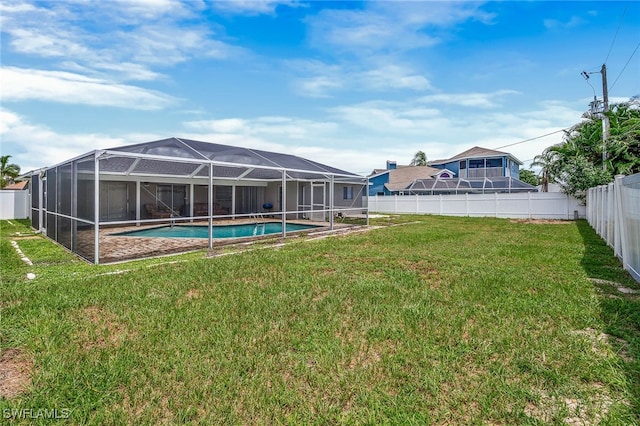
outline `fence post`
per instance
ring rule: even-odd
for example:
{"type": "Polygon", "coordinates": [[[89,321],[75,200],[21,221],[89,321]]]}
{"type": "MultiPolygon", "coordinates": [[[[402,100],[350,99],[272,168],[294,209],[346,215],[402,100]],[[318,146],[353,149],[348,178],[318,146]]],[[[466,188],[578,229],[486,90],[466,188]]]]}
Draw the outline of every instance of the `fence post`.
{"type": "Polygon", "coordinates": [[[467,193],[465,193],[465,215],[468,216],[469,216],[469,194],[467,193]]]}
{"type": "Polygon", "coordinates": [[[626,229],[626,223],[624,219],[624,213],[622,204],[623,194],[623,187],[622,183],[623,175],[616,175],[614,183],[615,199],[616,203],[615,208],[615,237],[614,254],[619,257],[624,269],[628,269],[624,259],[626,259],[628,263],[629,256],[628,247],[628,240],[629,234],[626,229]]]}
{"type": "Polygon", "coordinates": [[[416,193],[415,198],[416,196],[416,204],[415,202],[416,208],[416,214],[419,214],[420,213],[419,206],[419,197],[416,193]]]}
{"type": "Polygon", "coordinates": [[[608,190],[610,197],[607,207],[607,237],[609,241],[611,247],[615,249],[616,241],[615,228],[615,224],[617,220],[615,212],[615,205],[617,197],[615,190],[613,182],[608,185],[608,190]]]}

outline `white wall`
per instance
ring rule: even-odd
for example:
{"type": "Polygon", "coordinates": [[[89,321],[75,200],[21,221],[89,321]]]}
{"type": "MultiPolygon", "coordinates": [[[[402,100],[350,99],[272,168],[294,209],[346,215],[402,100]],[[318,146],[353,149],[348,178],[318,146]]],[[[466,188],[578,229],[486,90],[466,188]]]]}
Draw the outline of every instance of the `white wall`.
{"type": "Polygon", "coordinates": [[[0,219],[4,220],[7,219],[24,219],[29,217],[30,203],[29,191],[23,190],[0,190],[0,219]]]}
{"type": "Polygon", "coordinates": [[[491,217],[521,219],[549,219],[574,220],[576,212],[579,218],[586,218],[586,208],[578,200],[563,193],[517,193],[507,194],[496,193],[492,194],[427,195],[387,196],[374,196],[368,198],[369,212],[416,214],[431,214],[457,216],[491,217]]]}

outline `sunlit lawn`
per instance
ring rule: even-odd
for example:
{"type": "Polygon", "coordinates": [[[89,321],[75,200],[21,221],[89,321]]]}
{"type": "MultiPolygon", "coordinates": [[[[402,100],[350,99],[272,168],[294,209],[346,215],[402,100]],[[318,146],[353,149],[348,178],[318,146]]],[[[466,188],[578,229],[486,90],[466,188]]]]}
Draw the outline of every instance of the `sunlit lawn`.
{"type": "Polygon", "coordinates": [[[27,372],[23,390],[17,384],[9,397],[0,398],[3,419],[50,424],[46,416],[32,418],[41,410],[66,410],[70,423],[121,424],[199,423],[204,424],[342,423],[485,424],[595,424],[632,424],[638,421],[640,386],[640,304],[638,294],[618,292],[612,283],[638,290],[639,286],[621,269],[618,261],[584,221],[559,224],[534,224],[495,219],[403,216],[378,220],[380,224],[404,223],[356,234],[311,241],[296,238],[281,248],[262,248],[220,257],[208,257],[205,252],[117,265],[91,266],[41,237],[16,237],[15,232],[30,233],[24,221],[2,222],[1,265],[0,379],[20,368],[27,372]],[[10,241],[15,240],[34,266],[21,261],[10,241]],[[26,278],[28,271],[37,274],[33,281],[26,278]]]}

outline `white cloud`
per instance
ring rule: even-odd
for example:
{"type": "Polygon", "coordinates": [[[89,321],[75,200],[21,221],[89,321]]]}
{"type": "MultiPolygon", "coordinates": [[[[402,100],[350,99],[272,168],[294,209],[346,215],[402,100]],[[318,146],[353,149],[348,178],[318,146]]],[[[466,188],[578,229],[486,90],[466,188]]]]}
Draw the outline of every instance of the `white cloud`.
{"type": "Polygon", "coordinates": [[[302,5],[299,2],[290,0],[224,0],[212,2],[212,7],[220,12],[228,14],[253,15],[262,15],[260,14],[274,15],[278,6],[282,6],[297,7],[302,5]]]}
{"type": "Polygon", "coordinates": [[[317,15],[307,19],[310,29],[311,41],[315,47],[324,50],[336,49],[363,56],[374,52],[391,51],[396,52],[431,46],[440,42],[440,38],[433,30],[431,35],[425,29],[449,27],[468,20],[475,20],[489,24],[494,16],[481,10],[481,5],[474,3],[452,2],[403,2],[387,1],[385,2],[366,2],[363,10],[323,10],[317,15]]]}
{"type": "MultiPolygon", "coordinates": [[[[28,3],[16,2],[4,10],[1,30],[13,52],[54,61],[60,58],[63,66],[72,64],[87,69],[87,74],[92,75],[117,70],[119,79],[146,80],[160,77],[159,73],[150,70],[149,66],[167,67],[197,57],[224,59],[246,55],[245,50],[224,42],[223,29],[210,24],[195,23],[191,21],[205,5],[197,1],[182,2],[175,0],[127,0],[91,3],[68,1],[46,4],[37,2],[38,8],[28,3]],[[112,64],[128,64],[118,66],[112,64]]],[[[52,62],[49,68],[59,68],[61,64],[52,62]]]]}
{"type": "Polygon", "coordinates": [[[566,21],[563,21],[555,19],[546,19],[542,22],[547,29],[569,29],[574,28],[588,22],[583,19],[577,16],[573,16],[566,21]]]}
{"type": "MultiPolygon", "coordinates": [[[[552,101],[544,102],[525,112],[495,112],[491,110],[475,109],[468,111],[463,120],[434,108],[426,108],[418,98],[401,102],[376,101],[340,106],[328,110],[324,120],[282,116],[260,116],[249,118],[227,117],[204,120],[185,121],[173,134],[178,137],[293,154],[349,171],[366,174],[375,168],[384,167],[385,160],[396,160],[400,164],[407,164],[418,150],[424,151],[429,159],[448,158],[475,145],[493,149],[568,127],[579,121],[580,112],[564,102],[552,101]]],[[[26,118],[4,109],[0,117],[3,152],[11,155],[18,165],[35,168],[53,164],[91,150],[166,138],[168,134],[68,134],[58,133],[45,126],[30,123],[26,118]]],[[[546,148],[562,140],[562,133],[502,149],[525,161],[530,160],[546,148]]]]}
{"type": "Polygon", "coordinates": [[[21,171],[25,172],[47,166],[53,165],[98,148],[112,147],[125,144],[125,139],[97,134],[61,134],[45,126],[31,123],[24,117],[6,109],[0,109],[0,135],[3,141],[3,154],[12,155],[12,161],[21,167],[21,171]]]}
{"type": "Polygon", "coordinates": [[[176,101],[169,96],[158,92],[143,89],[135,86],[120,84],[109,81],[88,77],[74,73],[5,67],[0,69],[0,75],[3,82],[3,91],[2,95],[4,102],[32,100],[99,106],[106,106],[145,110],[154,110],[161,109],[176,101]]]}
{"type": "Polygon", "coordinates": [[[330,97],[339,92],[349,91],[370,92],[379,92],[403,90],[422,91],[431,89],[430,81],[426,77],[415,72],[412,67],[398,62],[394,64],[378,65],[378,62],[387,62],[378,57],[375,63],[361,61],[356,63],[328,64],[316,60],[310,61],[286,61],[286,65],[290,70],[299,75],[293,82],[296,93],[302,96],[318,98],[325,98],[330,97]]]}
{"type": "Polygon", "coordinates": [[[329,76],[314,76],[316,77],[302,78],[298,79],[294,84],[296,88],[296,92],[304,96],[315,98],[325,98],[330,97],[332,92],[343,87],[343,83],[337,78],[332,78],[329,76]]]}
{"type": "Polygon", "coordinates": [[[437,94],[425,96],[420,98],[420,102],[429,103],[454,105],[458,106],[477,108],[493,108],[501,106],[500,100],[505,96],[519,94],[519,92],[511,90],[501,90],[491,93],[476,93],[454,94],[437,94]]]}
{"type": "Polygon", "coordinates": [[[427,78],[418,74],[414,74],[410,68],[397,65],[387,65],[375,69],[369,70],[359,74],[362,78],[364,88],[374,90],[399,89],[409,89],[419,91],[431,89],[431,84],[427,78]]]}
{"type": "Polygon", "coordinates": [[[151,81],[163,78],[165,77],[161,74],[153,71],[146,66],[129,62],[114,63],[110,62],[94,62],[91,68],[84,66],[73,61],[65,61],[60,64],[61,68],[78,73],[99,78],[108,78],[121,81],[122,80],[151,81]]]}
{"type": "Polygon", "coordinates": [[[245,128],[247,124],[245,120],[236,118],[231,118],[229,119],[208,120],[190,121],[185,123],[186,127],[194,130],[218,133],[227,133],[242,132],[245,128]]]}

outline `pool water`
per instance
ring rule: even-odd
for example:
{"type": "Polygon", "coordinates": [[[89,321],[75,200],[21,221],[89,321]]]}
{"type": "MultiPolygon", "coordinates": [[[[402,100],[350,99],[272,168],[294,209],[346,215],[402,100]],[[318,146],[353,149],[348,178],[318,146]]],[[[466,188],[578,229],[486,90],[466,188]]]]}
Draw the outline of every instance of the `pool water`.
{"type": "MultiPolygon", "coordinates": [[[[213,238],[237,238],[258,236],[274,234],[278,234],[282,232],[282,222],[268,222],[266,223],[253,224],[221,225],[213,226],[213,238]]],[[[174,227],[166,226],[125,232],[114,234],[120,236],[151,237],[174,238],[208,238],[208,226],[195,225],[191,226],[187,225],[175,225],[174,227]]],[[[313,225],[286,223],[286,231],[289,232],[318,228],[319,226],[313,225]]]]}

